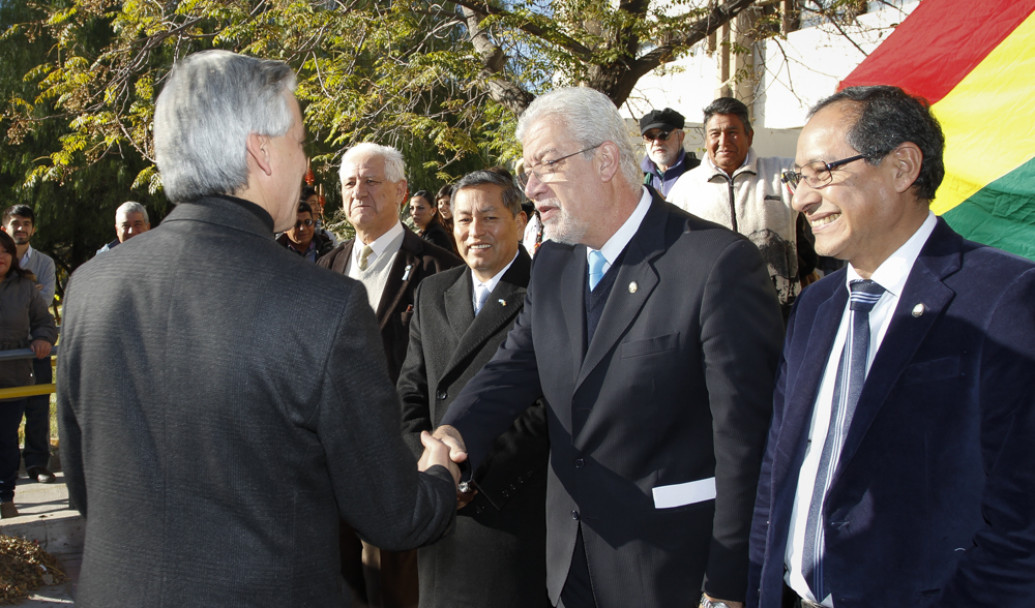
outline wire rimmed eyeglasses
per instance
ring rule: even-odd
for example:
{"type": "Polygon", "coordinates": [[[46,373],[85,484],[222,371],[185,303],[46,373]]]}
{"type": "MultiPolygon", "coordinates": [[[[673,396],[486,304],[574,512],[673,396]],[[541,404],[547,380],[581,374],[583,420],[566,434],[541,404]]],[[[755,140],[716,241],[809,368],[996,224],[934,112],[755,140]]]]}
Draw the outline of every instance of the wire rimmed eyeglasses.
{"type": "Polygon", "coordinates": [[[812,188],[821,188],[831,183],[832,179],[832,171],[836,168],[855,161],[868,158],[873,155],[867,154],[859,154],[854,156],[831,162],[819,161],[814,161],[804,166],[798,171],[786,171],[781,174],[781,181],[789,185],[793,190],[803,181],[812,188]]]}
{"type": "Polygon", "coordinates": [[[548,176],[552,175],[557,164],[573,156],[594,150],[600,147],[604,142],[600,143],[551,160],[541,162],[534,166],[526,165],[525,171],[517,176],[517,180],[522,189],[526,188],[530,178],[533,173],[540,182],[545,182],[548,176]]]}

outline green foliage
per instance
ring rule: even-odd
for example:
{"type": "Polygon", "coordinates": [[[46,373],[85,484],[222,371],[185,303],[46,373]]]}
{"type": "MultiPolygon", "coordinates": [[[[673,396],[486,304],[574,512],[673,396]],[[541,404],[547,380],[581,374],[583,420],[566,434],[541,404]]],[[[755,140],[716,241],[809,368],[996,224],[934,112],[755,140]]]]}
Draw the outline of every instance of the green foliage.
{"type": "MultiPolygon", "coordinates": [[[[462,0],[450,3],[421,0],[30,0],[15,10],[1,0],[0,39],[6,57],[0,78],[5,145],[25,152],[18,161],[4,160],[8,180],[0,186],[33,197],[50,188],[75,194],[60,197],[64,204],[83,207],[68,215],[81,219],[84,208],[108,225],[116,201],[132,198],[164,211],[151,139],[154,100],[175,60],[211,47],[287,61],[298,72],[297,96],[303,105],[313,169],[329,198],[328,212],[340,206],[335,171],[341,151],[363,140],[396,145],[407,159],[411,189],[434,189],[472,169],[509,162],[519,154],[512,137],[516,116],[535,96],[560,84],[583,84],[600,89],[621,105],[641,76],[686,53],[691,46],[755,0],[462,0]],[[18,61],[7,61],[8,44],[19,46],[18,61]],[[101,183],[110,189],[105,197],[91,190],[101,183]]],[[[85,258],[79,251],[66,262],[70,268],[85,258]]]]}

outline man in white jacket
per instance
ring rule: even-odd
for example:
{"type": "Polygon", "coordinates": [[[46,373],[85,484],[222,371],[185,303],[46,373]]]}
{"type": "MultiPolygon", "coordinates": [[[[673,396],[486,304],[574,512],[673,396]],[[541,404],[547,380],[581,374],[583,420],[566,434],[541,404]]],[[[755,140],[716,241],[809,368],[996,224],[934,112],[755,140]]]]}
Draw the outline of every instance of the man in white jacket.
{"type": "Polygon", "coordinates": [[[682,175],[667,196],[670,202],[697,216],[723,225],[748,237],[761,250],[785,316],[800,290],[796,237],[797,212],[791,207],[791,192],[781,181],[781,173],[793,167],[793,159],[777,157],[759,158],[751,148],[753,134],[746,105],[734,98],[722,97],[712,102],[704,111],[707,155],[699,166],[682,175]]]}

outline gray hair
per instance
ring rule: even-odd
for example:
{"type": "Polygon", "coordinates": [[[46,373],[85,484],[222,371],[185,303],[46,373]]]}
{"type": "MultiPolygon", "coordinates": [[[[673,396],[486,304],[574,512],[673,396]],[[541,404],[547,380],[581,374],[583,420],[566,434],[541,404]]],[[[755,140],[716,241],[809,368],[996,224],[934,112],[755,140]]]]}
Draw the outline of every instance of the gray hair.
{"type": "Polygon", "coordinates": [[[500,172],[484,170],[477,170],[463,176],[453,187],[450,203],[454,210],[457,193],[466,188],[484,185],[496,185],[502,188],[501,196],[504,206],[515,216],[522,211],[523,194],[512,178],[500,172]]]}
{"type": "Polygon", "coordinates": [[[145,222],[149,224],[149,217],[146,208],[138,202],[132,201],[126,201],[117,208],[115,217],[117,222],[119,217],[128,217],[129,214],[134,213],[142,213],[145,222]]]}
{"type": "Polygon", "coordinates": [[[248,173],[246,141],[251,133],[274,137],[285,135],[294,119],[286,93],[292,93],[296,83],[294,73],[285,62],[254,58],[220,50],[210,50],[193,54],[174,65],[168,81],[155,103],[154,138],[156,160],[167,196],[174,202],[194,200],[205,196],[233,193],[247,185],[248,173]]]}
{"type": "Polygon", "coordinates": [[[350,148],[344,153],[339,174],[340,180],[345,181],[344,170],[346,162],[359,155],[376,155],[383,159],[385,167],[385,179],[391,182],[398,182],[405,179],[405,162],[401,153],[393,147],[369,142],[362,142],[350,148]]]}
{"type": "Polygon", "coordinates": [[[856,106],[853,110],[857,118],[847,133],[846,142],[860,153],[866,155],[866,161],[876,166],[892,151],[904,142],[912,142],[923,152],[920,171],[912,186],[918,199],[930,202],[933,198],[945,175],[943,158],[944,136],[938,120],[932,115],[928,102],[923,98],[910,95],[898,87],[881,85],[849,87],[818,102],[809,113],[810,118],[823,108],[841,101],[855,102],[856,106]]]}
{"type": "Polygon", "coordinates": [[[581,87],[572,87],[554,90],[535,99],[522,114],[517,124],[516,137],[520,142],[530,125],[545,119],[552,119],[558,122],[578,148],[587,148],[608,141],[612,142],[619,147],[621,172],[631,186],[639,185],[644,177],[638,161],[637,147],[633,142],[625,123],[611,99],[597,90],[581,87]]]}

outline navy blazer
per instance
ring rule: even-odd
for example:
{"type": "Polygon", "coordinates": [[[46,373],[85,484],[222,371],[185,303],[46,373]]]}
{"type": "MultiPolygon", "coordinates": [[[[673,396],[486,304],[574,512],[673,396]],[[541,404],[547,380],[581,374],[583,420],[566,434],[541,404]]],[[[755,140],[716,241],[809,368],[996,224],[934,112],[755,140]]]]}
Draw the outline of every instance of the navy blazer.
{"type": "MultiPolygon", "coordinates": [[[[888,606],[1035,606],[1035,396],[1035,266],[1030,261],[962,239],[941,219],[916,260],[866,381],[823,509],[828,579],[837,608],[888,606]]],[[[847,299],[843,269],[804,290],[789,324],[752,534],[751,606],[780,607],[789,523],[817,391],[847,299]]]]}
{"type": "Polygon", "coordinates": [[[742,236],[688,214],[655,196],[643,221],[611,273],[618,273],[592,341],[585,347],[586,247],[545,242],[536,254],[525,306],[498,354],[463,390],[442,421],[460,429],[474,466],[488,453],[494,440],[540,392],[546,397],[550,452],[547,497],[547,583],[550,600],[556,605],[565,581],[580,527],[599,608],[689,606],[698,600],[706,573],[709,594],[742,601],[747,591],[747,535],[771,408],[772,390],[783,328],[775,294],[757,248],[742,236]],[[705,493],[676,506],[657,507],[654,495],[694,481],[706,486],[713,477],[718,499],[708,500],[705,493]]]}

